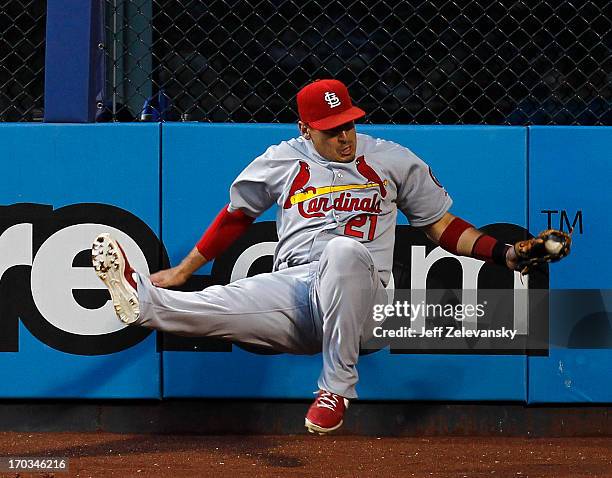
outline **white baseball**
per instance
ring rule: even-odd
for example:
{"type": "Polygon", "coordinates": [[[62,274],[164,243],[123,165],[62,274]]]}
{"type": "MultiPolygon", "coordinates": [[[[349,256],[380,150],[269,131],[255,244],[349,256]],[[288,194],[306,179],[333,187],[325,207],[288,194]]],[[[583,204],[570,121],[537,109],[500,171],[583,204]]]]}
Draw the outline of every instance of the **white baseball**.
{"type": "Polygon", "coordinates": [[[563,247],[563,243],[559,241],[551,239],[547,239],[544,244],[545,246],[546,251],[550,254],[559,254],[563,247]]]}

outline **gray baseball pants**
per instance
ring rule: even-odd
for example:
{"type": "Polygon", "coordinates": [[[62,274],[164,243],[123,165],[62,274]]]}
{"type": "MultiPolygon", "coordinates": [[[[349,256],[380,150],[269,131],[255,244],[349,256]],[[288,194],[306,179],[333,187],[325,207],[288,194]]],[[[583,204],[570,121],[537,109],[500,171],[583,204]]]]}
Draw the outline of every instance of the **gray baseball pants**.
{"type": "Polygon", "coordinates": [[[299,354],[315,354],[322,351],[323,367],[317,387],[350,398],[356,398],[355,386],[358,380],[357,366],[360,344],[371,338],[373,329],[372,308],[375,303],[385,301],[386,293],[370,254],[364,246],[354,239],[339,237],[331,240],[326,246],[318,261],[270,273],[245,278],[224,286],[215,285],[198,292],[179,292],[153,287],[147,277],[138,276],[138,294],[140,305],[140,316],[135,324],[149,328],[181,335],[211,337],[260,346],[280,352],[299,354]]]}

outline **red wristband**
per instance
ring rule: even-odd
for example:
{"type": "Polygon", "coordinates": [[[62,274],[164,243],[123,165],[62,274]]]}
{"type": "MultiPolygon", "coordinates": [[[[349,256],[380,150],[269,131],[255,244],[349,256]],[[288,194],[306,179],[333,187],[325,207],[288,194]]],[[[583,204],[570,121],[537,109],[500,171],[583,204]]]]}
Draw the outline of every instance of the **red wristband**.
{"type": "Polygon", "coordinates": [[[474,227],[459,217],[455,217],[446,227],[439,240],[439,245],[447,251],[458,256],[457,248],[459,239],[465,230],[474,227]]]}
{"type": "Polygon", "coordinates": [[[226,205],[220,212],[212,223],[207,229],[196,245],[197,249],[206,259],[211,260],[217,257],[228,249],[234,241],[244,233],[255,219],[240,210],[230,212],[226,205]]]}
{"type": "Polygon", "coordinates": [[[472,257],[488,262],[492,262],[506,267],[506,253],[510,246],[507,245],[488,235],[484,234],[478,237],[472,248],[472,257]]]}
{"type": "Polygon", "coordinates": [[[477,238],[473,246],[472,251],[472,257],[485,261],[491,261],[492,259],[493,248],[494,248],[498,241],[489,235],[483,234],[477,238]]]}

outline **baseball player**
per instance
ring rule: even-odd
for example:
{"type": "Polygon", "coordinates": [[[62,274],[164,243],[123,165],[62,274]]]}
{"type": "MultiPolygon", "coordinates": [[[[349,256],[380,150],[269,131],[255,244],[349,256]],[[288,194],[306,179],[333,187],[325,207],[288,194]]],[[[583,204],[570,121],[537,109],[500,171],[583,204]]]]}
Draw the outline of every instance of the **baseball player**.
{"type": "Polygon", "coordinates": [[[92,250],[93,267],[109,289],[119,319],[126,323],[182,335],[215,337],[295,354],[322,354],[323,362],[316,398],[306,414],[305,425],[311,432],[324,433],[340,428],[349,400],[356,398],[357,368],[360,346],[371,337],[375,324],[372,318],[372,305],[386,301],[386,288],[391,276],[397,211],[403,212],[413,226],[422,229],[434,242],[453,254],[473,257],[514,269],[524,265],[516,249],[480,232],[464,220],[448,212],[453,200],[420,158],[399,144],[356,133],[354,121],[366,115],[363,110],[353,105],[346,86],[338,80],[318,80],[304,87],[297,95],[300,136],[270,147],[247,166],[231,185],[228,205],[224,207],[182,263],[147,277],[133,271],[118,243],[106,232],[95,239],[92,250]],[[278,239],[272,272],[245,278],[224,286],[215,285],[198,292],[180,292],[167,289],[182,285],[198,268],[222,254],[261,214],[276,203],[278,239]]]}

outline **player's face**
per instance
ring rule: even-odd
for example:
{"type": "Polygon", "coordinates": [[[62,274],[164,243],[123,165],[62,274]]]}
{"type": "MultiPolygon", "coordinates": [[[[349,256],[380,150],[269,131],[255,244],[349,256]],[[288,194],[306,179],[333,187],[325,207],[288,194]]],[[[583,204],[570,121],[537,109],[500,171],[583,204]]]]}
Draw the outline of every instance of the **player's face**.
{"type": "Polygon", "coordinates": [[[306,125],[302,125],[306,128],[301,128],[306,137],[310,137],[317,152],[326,159],[330,161],[347,163],[354,160],[356,151],[356,133],[354,121],[349,122],[329,130],[319,130],[311,128],[306,125]]]}

